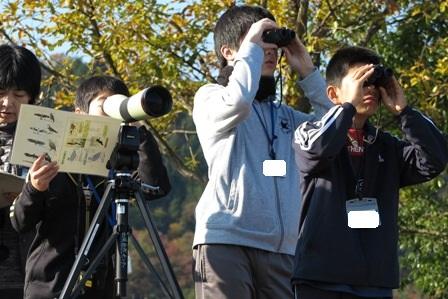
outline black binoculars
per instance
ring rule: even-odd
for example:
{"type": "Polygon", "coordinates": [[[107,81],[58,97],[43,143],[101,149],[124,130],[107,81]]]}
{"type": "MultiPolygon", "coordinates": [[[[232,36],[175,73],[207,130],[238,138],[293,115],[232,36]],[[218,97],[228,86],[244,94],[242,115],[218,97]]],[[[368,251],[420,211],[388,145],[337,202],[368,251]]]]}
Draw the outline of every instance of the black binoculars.
{"type": "Polygon", "coordinates": [[[276,44],[279,48],[282,47],[286,46],[291,42],[294,37],[295,39],[295,32],[292,30],[285,28],[281,28],[277,29],[269,29],[264,31],[262,35],[262,38],[263,42],[276,44]]]}

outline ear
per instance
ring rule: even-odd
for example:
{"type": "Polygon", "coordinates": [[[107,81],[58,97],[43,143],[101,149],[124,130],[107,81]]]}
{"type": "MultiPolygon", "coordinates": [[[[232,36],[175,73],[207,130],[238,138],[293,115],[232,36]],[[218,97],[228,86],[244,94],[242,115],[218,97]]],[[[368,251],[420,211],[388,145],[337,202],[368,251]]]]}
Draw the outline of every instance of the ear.
{"type": "Polygon", "coordinates": [[[327,88],[327,95],[330,100],[336,105],[340,104],[340,101],[338,97],[338,87],[337,87],[333,85],[328,85],[327,88]]]}
{"type": "Polygon", "coordinates": [[[220,51],[222,55],[227,61],[231,61],[234,60],[237,52],[233,49],[226,45],[222,45],[220,51]]]}
{"type": "Polygon", "coordinates": [[[75,113],[80,114],[86,114],[86,113],[82,111],[79,107],[75,107],[75,113]]]}

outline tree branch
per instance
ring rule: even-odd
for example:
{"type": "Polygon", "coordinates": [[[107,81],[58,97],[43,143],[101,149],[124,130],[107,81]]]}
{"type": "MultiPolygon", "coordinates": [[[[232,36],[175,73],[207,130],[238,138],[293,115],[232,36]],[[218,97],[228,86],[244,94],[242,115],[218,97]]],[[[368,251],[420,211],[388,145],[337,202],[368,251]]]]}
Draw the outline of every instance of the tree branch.
{"type": "Polygon", "coordinates": [[[91,2],[89,1],[88,11],[87,12],[81,9],[80,8],[80,12],[86,16],[89,20],[91,25],[92,25],[92,29],[93,35],[96,41],[100,46],[102,54],[105,60],[107,65],[109,66],[112,71],[114,75],[120,79],[122,79],[121,75],[118,71],[111,55],[109,51],[100,43],[100,39],[102,35],[97,22],[95,17],[94,19],[94,12],[95,8],[91,2]]]}
{"type": "Polygon", "coordinates": [[[198,174],[194,172],[187,168],[179,157],[172,149],[150,122],[146,120],[145,124],[150,128],[151,132],[157,140],[159,144],[161,144],[163,148],[165,153],[167,153],[170,158],[170,161],[174,162],[174,167],[180,175],[184,177],[193,179],[204,185],[206,184],[207,180],[205,177],[198,174]]]}
{"type": "Polygon", "coordinates": [[[296,21],[296,28],[298,36],[302,41],[304,39],[302,38],[306,35],[307,31],[308,15],[309,1],[307,0],[303,0],[299,1],[297,18],[296,21]]]}
{"type": "MultiPolygon", "coordinates": [[[[188,59],[188,60],[182,55],[178,55],[175,51],[177,50],[175,49],[173,50],[169,48],[165,49],[165,50],[176,58],[179,59],[186,65],[203,76],[204,77],[209,81],[213,82],[217,82],[216,81],[211,75],[210,68],[209,70],[208,64],[206,64],[204,59],[200,53],[200,51],[195,51],[197,52],[191,56],[197,55],[196,56],[200,65],[200,69],[197,68],[194,64],[192,59],[188,59]]],[[[183,28],[179,26],[176,22],[170,20],[169,24],[176,28],[179,33],[183,34],[184,32],[183,28]]],[[[149,40],[145,35],[145,39],[151,46],[155,47],[149,41],[149,40]]]]}
{"type": "Polygon", "coordinates": [[[377,32],[378,32],[385,23],[385,16],[387,15],[388,11],[387,6],[382,12],[382,13],[375,18],[374,19],[371,23],[369,28],[364,38],[361,42],[360,45],[362,46],[366,46],[377,32]]]}

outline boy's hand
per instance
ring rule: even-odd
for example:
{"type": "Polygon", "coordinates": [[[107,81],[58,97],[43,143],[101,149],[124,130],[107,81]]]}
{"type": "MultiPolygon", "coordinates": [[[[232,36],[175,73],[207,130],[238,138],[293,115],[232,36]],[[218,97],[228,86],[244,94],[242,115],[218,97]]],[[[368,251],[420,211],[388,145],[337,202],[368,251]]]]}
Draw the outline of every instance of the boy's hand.
{"type": "Polygon", "coordinates": [[[356,108],[362,101],[364,95],[363,88],[364,83],[374,71],[374,64],[368,64],[359,67],[350,72],[343,78],[341,83],[339,99],[341,100],[341,103],[349,102],[356,108]]]}
{"type": "Polygon", "coordinates": [[[57,174],[59,167],[56,162],[49,162],[45,160],[45,154],[42,154],[35,160],[29,171],[30,177],[30,181],[33,187],[39,191],[43,192],[47,190],[51,181],[57,174]]]}
{"type": "Polygon", "coordinates": [[[387,87],[387,89],[383,87],[379,87],[380,92],[382,101],[388,110],[395,115],[399,115],[407,105],[407,101],[405,97],[402,89],[395,77],[392,77],[387,87]]]}
{"type": "Polygon", "coordinates": [[[266,49],[277,49],[277,45],[269,43],[265,43],[262,39],[262,35],[265,30],[278,28],[277,24],[275,22],[268,18],[264,18],[252,24],[249,30],[244,38],[242,43],[246,42],[247,41],[258,44],[261,48],[266,49]]]}
{"type": "Polygon", "coordinates": [[[308,52],[303,44],[297,36],[285,47],[281,49],[285,50],[284,51],[287,59],[288,64],[289,64],[293,71],[297,72],[301,78],[305,78],[308,75],[314,70],[314,66],[311,58],[308,52]]]}

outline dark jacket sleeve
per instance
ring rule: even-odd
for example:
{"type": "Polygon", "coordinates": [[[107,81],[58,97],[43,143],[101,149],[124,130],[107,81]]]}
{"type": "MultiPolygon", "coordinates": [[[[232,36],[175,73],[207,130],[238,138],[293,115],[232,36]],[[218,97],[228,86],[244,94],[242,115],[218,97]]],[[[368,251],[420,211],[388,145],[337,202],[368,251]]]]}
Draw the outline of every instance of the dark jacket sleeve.
{"type": "Polygon", "coordinates": [[[402,157],[400,175],[400,184],[403,186],[415,184],[430,180],[442,172],[445,168],[448,161],[448,152],[447,141],[443,135],[438,129],[432,121],[421,113],[407,106],[399,117],[401,124],[401,128],[404,134],[404,141],[399,142],[400,150],[402,157]]]}
{"type": "Polygon", "coordinates": [[[318,172],[327,166],[335,158],[345,145],[347,133],[352,123],[352,119],[356,112],[355,107],[347,102],[342,105],[333,107],[324,115],[320,121],[314,122],[304,122],[298,127],[295,133],[294,144],[296,162],[301,172],[310,174],[318,172]]]}
{"type": "Polygon", "coordinates": [[[139,163],[137,173],[134,174],[142,184],[142,190],[147,200],[156,199],[165,196],[170,192],[171,188],[167,172],[162,160],[161,154],[155,139],[149,131],[143,126],[139,127],[140,144],[138,152],[139,158],[139,163]]]}
{"type": "Polygon", "coordinates": [[[10,208],[10,215],[11,223],[13,227],[17,232],[22,233],[30,231],[34,229],[37,223],[43,219],[43,215],[45,208],[45,199],[47,195],[47,192],[41,192],[34,188],[30,182],[28,182],[23,186],[22,191],[19,195],[15,200],[10,208]]]}

